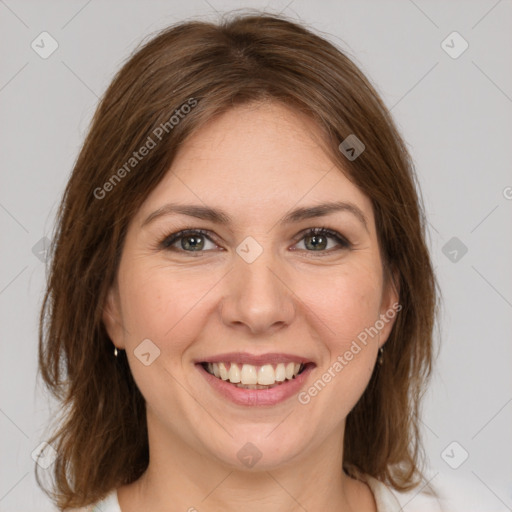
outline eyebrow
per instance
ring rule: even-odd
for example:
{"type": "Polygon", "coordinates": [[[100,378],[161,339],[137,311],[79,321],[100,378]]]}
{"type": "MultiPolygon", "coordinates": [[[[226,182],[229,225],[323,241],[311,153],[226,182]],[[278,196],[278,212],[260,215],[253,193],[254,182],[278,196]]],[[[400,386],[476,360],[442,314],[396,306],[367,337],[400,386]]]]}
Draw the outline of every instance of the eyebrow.
{"type": "MultiPolygon", "coordinates": [[[[286,224],[297,223],[304,220],[316,218],[343,211],[353,214],[363,225],[368,233],[368,222],[364,214],[360,208],[354,204],[349,202],[338,201],[318,204],[307,207],[300,207],[288,213],[279,221],[282,225],[286,224]]],[[[143,227],[160,217],[175,214],[181,214],[223,225],[232,225],[232,219],[227,213],[219,209],[198,205],[188,205],[172,203],[168,203],[163,206],[152,213],[146,218],[141,227],[143,227]]]]}

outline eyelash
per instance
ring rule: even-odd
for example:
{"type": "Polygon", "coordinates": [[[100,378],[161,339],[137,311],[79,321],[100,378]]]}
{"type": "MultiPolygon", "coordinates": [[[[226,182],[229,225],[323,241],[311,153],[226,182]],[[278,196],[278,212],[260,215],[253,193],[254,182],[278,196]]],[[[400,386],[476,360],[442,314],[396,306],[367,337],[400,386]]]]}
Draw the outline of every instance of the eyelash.
{"type": "MultiPolygon", "coordinates": [[[[303,249],[304,252],[314,253],[318,252],[319,255],[324,255],[329,254],[337,250],[344,250],[351,249],[352,245],[346,238],[336,231],[323,227],[317,228],[310,228],[300,233],[298,236],[300,236],[295,243],[296,244],[303,240],[305,237],[313,235],[317,236],[322,235],[334,239],[341,247],[337,249],[333,249],[317,251],[310,251],[303,249]]],[[[159,247],[161,249],[190,254],[194,257],[196,257],[207,251],[186,251],[180,248],[172,247],[173,244],[186,236],[199,235],[206,237],[208,240],[217,245],[210,235],[208,231],[200,229],[186,229],[175,233],[168,235],[160,242],[159,247]],[[197,256],[194,255],[195,252],[197,256]]]]}

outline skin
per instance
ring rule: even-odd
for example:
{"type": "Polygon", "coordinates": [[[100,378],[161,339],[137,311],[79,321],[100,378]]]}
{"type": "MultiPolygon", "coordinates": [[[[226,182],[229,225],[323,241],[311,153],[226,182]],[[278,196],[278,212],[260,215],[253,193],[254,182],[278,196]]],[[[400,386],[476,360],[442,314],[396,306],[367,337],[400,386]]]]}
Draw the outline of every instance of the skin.
{"type": "Polygon", "coordinates": [[[392,319],[306,406],[293,397],[275,406],[256,407],[236,405],[217,394],[198,371],[193,361],[204,356],[236,351],[258,354],[281,352],[301,355],[317,364],[303,389],[307,389],[345,352],[365,327],[371,326],[399,300],[395,288],[385,283],[371,202],[331,161],[319,142],[322,134],[312,120],[276,102],[267,102],[236,107],[202,127],[187,139],[168,173],[147,198],[129,226],[115,284],[110,291],[104,310],[104,321],[114,345],[126,351],[132,373],[146,401],[151,464],[140,480],[117,489],[122,512],[184,510],[267,511],[316,510],[353,512],[377,511],[369,486],[349,477],[341,470],[345,419],[368,385],[380,346],[385,343],[393,323],[392,319]],[[367,217],[367,230],[353,213],[342,211],[288,225],[277,222],[293,208],[340,200],[353,202],[367,217]],[[164,215],[143,226],[145,218],[168,202],[203,205],[222,209],[234,219],[231,226],[178,214],[164,215]],[[174,251],[159,246],[164,237],[183,229],[205,229],[213,240],[205,239],[200,257],[193,249],[174,251]],[[353,244],[349,250],[330,237],[316,250],[302,230],[323,226],[339,232],[353,244]],[[250,235],[263,247],[263,253],[250,265],[235,252],[238,245],[250,235]],[[150,339],[160,350],[160,356],[147,367],[134,356],[134,351],[143,339],[150,339]],[[238,451],[250,441],[263,455],[251,469],[244,466],[237,457],[238,451]]]}

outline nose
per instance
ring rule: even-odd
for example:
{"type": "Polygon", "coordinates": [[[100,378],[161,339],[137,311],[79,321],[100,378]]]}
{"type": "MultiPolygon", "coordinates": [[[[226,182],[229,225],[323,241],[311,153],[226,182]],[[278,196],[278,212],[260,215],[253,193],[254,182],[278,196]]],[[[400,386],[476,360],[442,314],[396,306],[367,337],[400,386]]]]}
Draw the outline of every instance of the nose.
{"type": "Polygon", "coordinates": [[[233,270],[226,277],[226,292],[221,304],[221,317],[225,325],[253,334],[264,334],[269,335],[292,323],[296,313],[296,307],[290,278],[285,273],[284,266],[269,252],[264,251],[254,262],[248,263],[236,254],[233,270]]]}

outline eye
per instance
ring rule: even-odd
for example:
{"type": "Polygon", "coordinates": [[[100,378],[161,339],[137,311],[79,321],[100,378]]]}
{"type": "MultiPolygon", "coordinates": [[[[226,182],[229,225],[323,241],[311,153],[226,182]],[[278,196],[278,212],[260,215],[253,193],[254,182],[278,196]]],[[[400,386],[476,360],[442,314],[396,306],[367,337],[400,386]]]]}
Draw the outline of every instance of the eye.
{"type": "Polygon", "coordinates": [[[170,250],[181,252],[182,251],[191,253],[195,252],[199,254],[204,251],[214,249],[218,247],[207,234],[207,232],[199,229],[194,230],[189,229],[187,230],[183,230],[168,236],[160,243],[160,248],[170,250]],[[208,243],[212,244],[212,248],[208,249],[208,243]]]}
{"type": "Polygon", "coordinates": [[[321,227],[322,228],[312,228],[303,233],[302,234],[302,238],[298,241],[300,242],[304,241],[304,245],[308,252],[332,252],[332,246],[329,248],[329,239],[336,241],[335,246],[341,246],[342,249],[348,249],[352,246],[349,241],[339,233],[330,229],[321,227]]]}
{"type": "MultiPolygon", "coordinates": [[[[194,256],[201,256],[203,252],[219,249],[219,246],[212,240],[207,231],[199,229],[186,229],[167,236],[160,242],[159,246],[161,249],[188,253],[194,256]],[[207,244],[211,244],[210,248],[207,244]]],[[[296,245],[303,241],[305,247],[307,252],[330,253],[337,250],[350,249],[352,244],[342,235],[336,231],[322,227],[320,228],[311,228],[300,234],[301,237],[296,245]],[[334,246],[329,247],[329,240],[334,241],[334,246]]]]}

